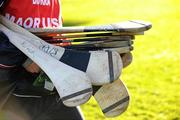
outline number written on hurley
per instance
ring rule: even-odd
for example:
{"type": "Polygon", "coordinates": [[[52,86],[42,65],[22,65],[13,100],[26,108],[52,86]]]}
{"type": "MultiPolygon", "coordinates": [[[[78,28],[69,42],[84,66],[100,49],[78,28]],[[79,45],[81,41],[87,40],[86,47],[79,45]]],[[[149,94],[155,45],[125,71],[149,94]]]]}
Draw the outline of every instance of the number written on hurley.
{"type": "Polygon", "coordinates": [[[41,46],[39,48],[50,55],[53,56],[57,55],[58,49],[53,47],[53,48],[48,45],[42,44],[41,42],[41,46]]]}

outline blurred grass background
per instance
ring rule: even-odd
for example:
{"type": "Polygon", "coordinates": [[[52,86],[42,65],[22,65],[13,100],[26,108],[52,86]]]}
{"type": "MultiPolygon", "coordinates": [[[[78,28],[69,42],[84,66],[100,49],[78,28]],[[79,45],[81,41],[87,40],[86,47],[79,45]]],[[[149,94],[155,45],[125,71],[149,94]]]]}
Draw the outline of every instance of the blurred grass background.
{"type": "Polygon", "coordinates": [[[136,37],[133,54],[134,58],[133,62],[128,68],[124,69],[121,77],[129,89],[129,91],[131,94],[131,100],[130,105],[128,109],[125,113],[118,117],[109,119],[104,117],[97,104],[93,98],[87,103],[81,106],[82,109],[85,116],[86,120],[180,120],[180,1],[178,0],[109,0],[91,0],[87,1],[83,0],[62,0],[62,6],[64,22],[64,26],[79,25],[93,25],[110,23],[117,22],[125,20],[133,20],[135,19],[149,21],[152,23],[153,27],[149,31],[145,32],[145,35],[136,37]]]}

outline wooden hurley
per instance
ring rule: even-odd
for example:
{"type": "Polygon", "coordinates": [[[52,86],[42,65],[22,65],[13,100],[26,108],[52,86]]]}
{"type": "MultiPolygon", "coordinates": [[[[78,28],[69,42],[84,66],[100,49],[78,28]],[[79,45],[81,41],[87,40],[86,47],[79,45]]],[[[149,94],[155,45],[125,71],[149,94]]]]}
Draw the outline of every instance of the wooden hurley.
{"type": "Polygon", "coordinates": [[[120,80],[120,79],[110,84],[104,85],[94,94],[94,97],[99,105],[102,111],[106,117],[114,117],[118,116],[127,110],[129,103],[130,98],[129,93],[124,83],[120,80]]]}
{"type": "Polygon", "coordinates": [[[115,117],[121,114],[127,110],[129,103],[130,97],[127,89],[125,85],[119,78],[121,71],[122,67],[126,67],[128,65],[132,62],[132,54],[128,52],[134,49],[131,45],[133,44],[132,39],[133,41],[135,35],[142,35],[147,30],[151,28],[151,23],[142,21],[128,21],[112,24],[95,26],[63,27],[56,29],[43,28],[33,29],[29,29],[30,32],[22,28],[6,19],[2,16],[0,16],[0,22],[4,25],[0,25],[0,29],[5,33],[13,44],[41,67],[43,71],[47,74],[52,81],[56,88],[63,102],[67,106],[77,106],[86,102],[90,97],[92,93],[91,83],[94,85],[103,85],[94,95],[95,98],[105,116],[110,117],[115,117]],[[53,39],[58,45],[58,42],[67,43],[74,43],[69,46],[66,46],[66,48],[71,49],[77,49],[75,50],[68,50],[61,47],[55,46],[47,43],[39,38],[40,37],[49,40],[53,39]],[[91,49],[96,50],[102,49],[105,51],[97,51],[83,52],[91,49]],[[80,62],[82,64],[76,64],[80,62]],[[118,55],[121,54],[121,57],[118,55]],[[35,35],[31,34],[34,33],[35,35]]]}
{"type": "Polygon", "coordinates": [[[45,38],[49,38],[62,39],[73,38],[71,39],[76,38],[93,38],[91,37],[96,38],[110,37],[113,36],[111,37],[122,36],[129,36],[142,35],[145,33],[143,32],[136,33],[132,32],[84,32],[80,33],[61,33],[63,34],[55,33],[32,33],[40,37],[45,38]]]}
{"type": "Polygon", "coordinates": [[[65,47],[68,48],[66,47],[72,48],[70,47],[79,48],[87,48],[85,47],[90,48],[90,47],[93,48],[103,48],[101,49],[106,48],[117,48],[130,46],[134,43],[133,42],[132,40],[127,40],[129,41],[111,41],[107,42],[109,41],[103,42],[105,41],[91,42],[87,42],[73,43],[63,46],[65,47]]]}
{"type": "Polygon", "coordinates": [[[113,82],[115,80],[120,76],[122,67],[122,63],[121,59],[119,55],[116,51],[100,51],[84,52],[72,50],[68,50],[61,47],[55,46],[47,43],[31,33],[22,28],[15,24],[2,17],[1,18],[1,22],[9,28],[14,31],[18,33],[21,37],[25,39],[32,44],[37,47],[44,52],[48,54],[58,60],[81,71],[86,72],[86,73],[90,78],[93,85],[101,85],[113,82]],[[80,62],[79,60],[84,60],[80,62]],[[96,67],[96,68],[94,67],[95,65],[96,67]]]}
{"type": "Polygon", "coordinates": [[[143,21],[135,20],[130,20],[132,21],[127,21],[111,24],[104,25],[92,26],[81,26],[67,27],[63,27],[55,29],[53,28],[44,28],[30,29],[28,30],[34,33],[54,33],[58,34],[65,33],[71,33],[88,32],[120,32],[124,33],[128,32],[135,33],[143,32],[151,28],[151,23],[143,21]]]}
{"type": "Polygon", "coordinates": [[[90,80],[87,75],[83,72],[73,68],[59,61],[45,53],[29,42],[27,39],[23,38],[18,34],[10,30],[4,26],[0,24],[0,29],[4,34],[8,36],[10,42],[14,45],[20,50],[37,64],[41,67],[41,68],[48,76],[52,81],[58,92],[63,102],[66,106],[77,106],[82,104],[88,101],[91,96],[92,92],[92,88],[90,80]]]}
{"type": "Polygon", "coordinates": [[[46,37],[41,38],[48,42],[52,43],[53,42],[60,42],[58,43],[62,42],[60,43],[75,42],[96,42],[101,41],[105,42],[108,41],[106,42],[111,41],[124,41],[128,40],[126,41],[131,40],[135,39],[134,38],[134,36],[107,36],[103,37],[99,37],[101,38],[97,37],[85,38],[68,38],[64,39],[58,38],[51,37],[53,38],[49,37],[50,38],[46,37]]]}

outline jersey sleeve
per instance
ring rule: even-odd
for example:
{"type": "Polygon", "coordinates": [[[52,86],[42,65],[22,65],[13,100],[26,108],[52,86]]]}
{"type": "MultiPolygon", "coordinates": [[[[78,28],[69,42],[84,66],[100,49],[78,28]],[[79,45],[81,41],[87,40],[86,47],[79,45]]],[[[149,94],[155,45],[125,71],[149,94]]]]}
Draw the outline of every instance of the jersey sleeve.
{"type": "Polygon", "coordinates": [[[0,67],[13,67],[21,65],[27,58],[23,53],[12,44],[10,43],[8,38],[4,33],[0,31],[0,59],[1,57],[0,62],[0,67]]]}

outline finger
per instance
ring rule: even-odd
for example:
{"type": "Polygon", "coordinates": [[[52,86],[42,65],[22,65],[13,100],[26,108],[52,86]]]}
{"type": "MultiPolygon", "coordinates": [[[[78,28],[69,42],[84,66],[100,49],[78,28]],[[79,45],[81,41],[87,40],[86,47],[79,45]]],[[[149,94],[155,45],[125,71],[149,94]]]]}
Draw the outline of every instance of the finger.
{"type": "Polygon", "coordinates": [[[130,52],[121,54],[120,55],[122,59],[123,67],[124,68],[131,64],[133,59],[132,53],[130,52]]]}

